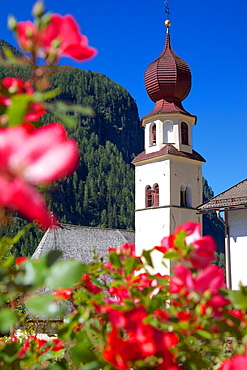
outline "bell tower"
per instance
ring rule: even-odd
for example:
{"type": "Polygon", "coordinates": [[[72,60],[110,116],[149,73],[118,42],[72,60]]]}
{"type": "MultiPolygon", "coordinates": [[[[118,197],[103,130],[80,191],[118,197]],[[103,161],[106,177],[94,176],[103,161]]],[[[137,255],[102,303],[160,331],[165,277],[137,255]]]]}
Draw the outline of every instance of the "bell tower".
{"type": "MultiPolygon", "coordinates": [[[[145,150],[136,157],[132,162],[135,166],[135,225],[136,253],[141,254],[142,250],[148,250],[160,244],[162,238],[173,232],[177,226],[189,221],[201,222],[201,216],[197,214],[196,207],[202,203],[202,178],[201,167],[204,160],[197,152],[192,149],[192,130],[197,118],[184,109],[182,103],[189,93],[191,88],[191,73],[188,64],[176,55],[171,46],[169,29],[170,21],[166,20],[165,24],[167,28],[166,38],[164,50],[158,58],[147,67],[144,79],[147,92],[150,98],[155,104],[152,112],[142,118],[142,125],[145,131],[145,150]]],[[[154,251],[153,257],[154,263],[154,272],[159,272],[163,274],[170,274],[170,266],[165,267],[162,265],[160,252],[154,251]]]]}

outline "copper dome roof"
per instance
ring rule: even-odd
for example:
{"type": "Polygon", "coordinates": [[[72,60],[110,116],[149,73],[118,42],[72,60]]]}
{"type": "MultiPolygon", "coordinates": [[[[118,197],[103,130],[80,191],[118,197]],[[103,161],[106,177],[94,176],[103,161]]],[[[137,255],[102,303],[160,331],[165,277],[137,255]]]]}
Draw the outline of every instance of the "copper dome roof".
{"type": "Polygon", "coordinates": [[[172,49],[170,42],[170,34],[167,32],[165,46],[161,55],[147,67],[145,74],[144,80],[147,92],[151,100],[155,102],[164,99],[168,102],[182,101],[189,94],[191,87],[191,74],[190,69],[187,63],[176,55],[172,49]]]}

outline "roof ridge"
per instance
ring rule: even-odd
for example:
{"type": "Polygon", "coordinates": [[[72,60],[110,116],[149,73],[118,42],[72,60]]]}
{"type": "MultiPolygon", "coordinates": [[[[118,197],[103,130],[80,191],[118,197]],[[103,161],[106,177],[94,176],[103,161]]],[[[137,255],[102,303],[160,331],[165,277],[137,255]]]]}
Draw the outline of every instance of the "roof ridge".
{"type": "Polygon", "coordinates": [[[247,182],[247,178],[243,180],[229,188],[215,196],[211,198],[205,202],[198,206],[198,208],[211,201],[216,200],[214,199],[220,196],[234,188],[240,185],[240,184],[245,182],[246,180],[247,182]]]}

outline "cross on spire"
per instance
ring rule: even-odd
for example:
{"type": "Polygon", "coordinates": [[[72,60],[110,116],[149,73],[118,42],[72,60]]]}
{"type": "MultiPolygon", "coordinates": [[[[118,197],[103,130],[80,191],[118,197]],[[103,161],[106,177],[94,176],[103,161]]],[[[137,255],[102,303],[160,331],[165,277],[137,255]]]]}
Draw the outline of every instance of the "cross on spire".
{"type": "Polygon", "coordinates": [[[170,11],[169,6],[169,1],[164,1],[165,7],[166,19],[169,20],[170,11]]]}
{"type": "Polygon", "coordinates": [[[167,28],[167,33],[169,33],[169,28],[171,24],[170,20],[169,19],[170,12],[169,5],[169,1],[167,0],[168,1],[164,1],[165,7],[166,19],[164,23],[167,28]]]}

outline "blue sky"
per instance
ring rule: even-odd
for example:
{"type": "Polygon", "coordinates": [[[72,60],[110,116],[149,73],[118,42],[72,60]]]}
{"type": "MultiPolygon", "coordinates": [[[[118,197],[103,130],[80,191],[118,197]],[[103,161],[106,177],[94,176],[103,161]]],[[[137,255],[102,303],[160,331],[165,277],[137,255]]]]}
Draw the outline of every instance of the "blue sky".
{"type": "MultiPolygon", "coordinates": [[[[246,16],[247,12],[247,0],[226,1],[169,0],[171,25],[170,29],[172,46],[175,52],[189,64],[192,72],[192,90],[184,102],[185,109],[199,118],[193,132],[193,147],[208,161],[203,166],[203,174],[217,195],[247,177],[247,34],[246,16]]],[[[103,0],[46,0],[46,9],[61,14],[72,13],[80,25],[82,32],[88,36],[90,45],[96,47],[99,52],[95,59],[87,63],[75,64],[72,60],[63,59],[62,64],[102,73],[126,88],[137,102],[140,117],[149,113],[153,107],[153,103],[146,94],[143,78],[146,67],[159,56],[163,48],[166,30],[163,24],[165,17],[163,0],[127,0],[123,1],[103,0]]],[[[12,13],[19,20],[29,20],[33,1],[12,0],[5,3],[0,12],[1,38],[16,46],[13,36],[5,27],[7,16],[12,13]]]]}

